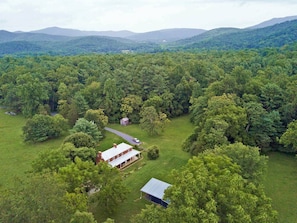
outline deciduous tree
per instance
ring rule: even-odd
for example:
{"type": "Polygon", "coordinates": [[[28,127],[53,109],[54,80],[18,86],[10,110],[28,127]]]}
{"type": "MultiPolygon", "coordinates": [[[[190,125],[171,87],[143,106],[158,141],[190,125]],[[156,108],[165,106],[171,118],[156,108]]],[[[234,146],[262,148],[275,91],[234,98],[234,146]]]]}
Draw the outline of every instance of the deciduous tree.
{"type": "Polygon", "coordinates": [[[61,148],[66,157],[70,159],[71,161],[75,162],[75,158],[77,157],[81,159],[83,161],[89,161],[95,163],[96,151],[94,148],[84,147],[80,147],[78,148],[73,145],[74,144],[68,143],[66,143],[62,145],[61,148]]]}
{"type": "Polygon", "coordinates": [[[163,133],[166,124],[169,123],[169,119],[168,119],[166,114],[162,113],[160,113],[158,114],[156,110],[153,106],[148,106],[150,107],[143,107],[140,114],[142,118],[141,117],[140,124],[141,128],[145,130],[150,135],[157,135],[161,134],[162,131],[163,133]]]}
{"type": "Polygon", "coordinates": [[[289,124],[287,129],[280,138],[280,143],[284,145],[284,148],[280,149],[283,151],[292,153],[297,151],[297,121],[295,120],[289,124]]]}
{"type": "Polygon", "coordinates": [[[100,162],[97,164],[99,171],[100,178],[99,182],[99,186],[100,190],[96,193],[93,196],[93,202],[99,204],[99,208],[104,211],[108,213],[113,213],[121,202],[123,202],[126,198],[128,191],[127,187],[124,185],[122,175],[121,177],[120,171],[116,168],[112,168],[108,163],[104,162],[100,162]]]}
{"type": "Polygon", "coordinates": [[[24,116],[29,117],[31,117],[37,113],[38,106],[44,102],[45,101],[49,99],[49,92],[48,94],[49,85],[47,82],[43,81],[41,75],[27,73],[22,75],[17,78],[17,82],[18,88],[17,94],[20,99],[22,105],[21,109],[24,116]]]}
{"type": "Polygon", "coordinates": [[[184,168],[180,171],[173,171],[172,185],[165,192],[164,199],[170,200],[168,207],[160,210],[159,208],[151,206],[144,210],[131,221],[135,223],[146,222],[157,222],[153,219],[158,219],[158,222],[249,222],[261,222],[266,223],[277,222],[277,212],[272,208],[271,201],[265,194],[262,188],[242,178],[241,173],[240,166],[232,162],[231,158],[224,155],[218,155],[214,153],[204,154],[192,158],[184,168]]]}
{"type": "Polygon", "coordinates": [[[58,115],[57,117],[53,116],[46,115],[42,115],[36,114],[38,115],[34,115],[31,119],[28,119],[23,129],[24,140],[27,141],[36,142],[40,142],[44,141],[48,139],[55,138],[59,137],[68,127],[67,122],[62,116],[58,115]]]}
{"type": "Polygon", "coordinates": [[[94,109],[90,109],[86,111],[84,118],[89,121],[93,121],[98,127],[98,128],[101,132],[108,123],[108,116],[106,116],[103,109],[99,109],[93,110],[94,109]]]}
{"type": "Polygon", "coordinates": [[[261,183],[263,179],[263,177],[267,168],[268,157],[264,155],[260,155],[260,148],[257,147],[247,146],[241,143],[233,143],[235,144],[224,145],[216,147],[213,151],[208,151],[208,152],[217,154],[222,155],[226,155],[230,158],[231,158],[233,162],[239,165],[241,169],[241,176],[245,179],[254,183],[257,184],[261,183]]]}
{"type": "Polygon", "coordinates": [[[141,97],[136,95],[130,95],[132,94],[128,95],[122,99],[122,102],[120,110],[122,113],[122,117],[129,117],[132,121],[133,122],[138,123],[140,118],[140,114],[139,116],[141,106],[143,102],[141,97]]]}
{"type": "Polygon", "coordinates": [[[53,149],[55,150],[45,151],[44,151],[39,154],[38,154],[37,158],[33,160],[32,165],[33,171],[39,173],[44,172],[42,171],[58,172],[59,168],[66,166],[71,163],[71,160],[70,159],[66,157],[66,155],[63,150],[59,149],[53,149]]]}
{"type": "Polygon", "coordinates": [[[66,166],[59,169],[58,177],[64,181],[67,185],[67,191],[71,193],[78,191],[82,192],[86,192],[94,188],[100,188],[100,176],[98,170],[98,166],[94,165],[94,163],[92,162],[87,161],[83,161],[78,157],[76,157],[74,162],[66,166]]]}
{"type": "Polygon", "coordinates": [[[29,222],[33,223],[48,222],[53,222],[62,223],[69,222],[76,210],[86,211],[87,201],[85,198],[77,200],[77,203],[73,202],[73,198],[70,199],[65,197],[66,194],[65,185],[52,174],[43,174],[41,175],[32,175],[28,177],[28,181],[21,181],[13,188],[6,190],[5,192],[1,191],[0,196],[0,208],[1,212],[0,217],[0,222],[5,223],[12,223],[10,222],[18,223],[29,222]],[[80,207],[85,207],[81,209],[80,207]]]}
{"type": "Polygon", "coordinates": [[[71,134],[64,139],[63,144],[68,143],[69,143],[73,144],[76,148],[85,147],[91,148],[95,148],[96,144],[92,136],[86,133],[82,132],[77,132],[72,134],[71,134]]]}

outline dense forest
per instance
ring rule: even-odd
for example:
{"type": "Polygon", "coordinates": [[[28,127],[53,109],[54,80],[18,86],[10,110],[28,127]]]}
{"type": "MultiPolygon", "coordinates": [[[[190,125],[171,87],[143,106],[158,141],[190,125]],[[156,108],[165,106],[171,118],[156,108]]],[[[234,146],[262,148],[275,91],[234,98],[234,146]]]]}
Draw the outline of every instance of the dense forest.
{"type": "MultiPolygon", "coordinates": [[[[7,56],[0,58],[0,102],[7,110],[24,115],[29,121],[24,129],[25,134],[30,132],[30,124],[37,126],[41,122],[52,125],[51,135],[37,141],[41,141],[60,136],[65,129],[59,128],[67,123],[70,127],[73,134],[80,134],[79,126],[88,126],[91,130],[96,124],[100,131],[108,123],[118,123],[121,117],[129,117],[132,123],[144,125],[144,118],[154,114],[159,116],[159,121],[189,114],[196,130],[184,141],[182,149],[195,156],[181,172],[183,176],[203,178],[208,182],[214,181],[209,187],[226,182],[237,182],[234,191],[241,191],[242,194],[229,194],[235,205],[239,197],[248,202],[258,197],[253,208],[246,206],[233,210],[231,206],[224,206],[229,200],[219,199],[221,210],[216,210],[216,203],[205,203],[206,209],[201,208],[197,216],[217,222],[239,222],[234,220],[243,217],[249,222],[276,222],[276,216],[262,190],[258,189],[259,179],[253,176],[258,172],[247,173],[245,169],[241,169],[231,161],[235,152],[230,155],[226,150],[231,151],[235,144],[240,152],[248,148],[259,148],[264,153],[271,150],[293,153],[297,150],[296,134],[297,102],[296,94],[297,76],[297,44],[276,48],[265,48],[256,50],[191,52],[166,52],[150,54],[118,54],[63,56],[35,56],[19,57],[7,56]],[[102,122],[87,124],[86,120],[93,120],[96,114],[102,122]],[[220,159],[213,154],[217,153],[223,154],[220,159]],[[195,166],[200,168],[201,172],[195,171],[195,166]],[[54,113],[59,113],[59,116],[49,116],[54,113]],[[261,214],[257,208],[263,206],[261,214]],[[242,209],[249,210],[243,213],[242,209]]],[[[23,196],[23,202],[30,202],[26,197],[36,187],[45,192],[47,188],[55,188],[54,193],[62,193],[63,188],[67,187],[68,197],[56,201],[52,198],[47,205],[59,206],[62,211],[61,203],[73,204],[65,209],[65,213],[75,213],[73,222],[81,217],[87,219],[91,222],[96,222],[86,211],[87,202],[76,189],[82,185],[89,190],[95,185],[103,185],[99,203],[109,211],[116,209],[116,204],[125,197],[113,201],[111,194],[125,191],[120,181],[118,172],[102,164],[96,166],[91,164],[95,151],[85,149],[95,147],[91,139],[101,140],[102,135],[97,132],[95,136],[78,136],[90,144],[75,145],[75,139],[68,137],[62,146],[63,153],[54,150],[50,157],[57,161],[50,171],[55,172],[69,184],[63,185],[50,178],[54,176],[35,175],[30,185],[15,192],[13,199],[5,202],[13,207],[18,196],[23,196]],[[74,182],[79,170],[88,170],[84,177],[74,182]],[[73,206],[74,199],[83,200],[80,207],[73,206]],[[114,176],[113,181],[108,185],[106,176],[114,176]],[[78,151],[73,147],[84,147],[78,151]],[[103,173],[100,177],[96,176],[98,172],[103,173]],[[112,191],[111,185],[115,187],[112,191]]],[[[187,200],[182,204],[177,191],[184,191],[191,197],[195,191],[186,188],[186,183],[178,177],[181,173],[174,174],[176,186],[166,194],[173,201],[171,208],[159,211],[151,207],[134,218],[133,222],[141,222],[158,217],[159,222],[165,222],[171,219],[186,219],[175,214],[180,210],[189,222],[193,220],[185,205],[188,201],[190,209],[192,202],[187,200]]],[[[36,161],[34,169],[38,174],[51,165],[53,161],[43,164],[36,161]]],[[[257,165],[265,162],[260,160],[254,161],[257,165]]],[[[16,222],[24,221],[16,215],[16,222]]],[[[69,220],[66,214],[60,219],[69,220]]],[[[201,193],[201,199],[208,199],[201,193]]],[[[157,130],[151,134],[161,134],[157,130]]],[[[249,149],[256,154],[258,150],[249,149]]],[[[29,214],[27,219],[34,219],[29,214]]],[[[225,188],[232,186],[226,183],[225,188]]],[[[10,216],[8,211],[4,216],[10,216]]]]}
{"type": "Polygon", "coordinates": [[[61,57],[42,56],[19,58],[6,56],[0,59],[1,78],[1,104],[13,111],[31,117],[36,114],[58,112],[73,126],[78,118],[82,118],[89,109],[103,109],[110,123],[118,122],[121,117],[129,117],[133,123],[139,123],[141,111],[146,107],[152,106],[157,113],[164,113],[169,118],[191,113],[191,120],[197,126],[197,130],[185,143],[185,148],[194,154],[207,148],[212,148],[217,144],[242,142],[248,145],[257,146],[266,151],[273,149],[294,152],[293,148],[280,146],[279,139],[290,123],[296,119],[296,109],[297,103],[295,95],[297,66],[296,57],[296,44],[279,49],[274,48],[259,50],[252,50],[220,52],[216,51],[201,53],[172,53],[119,55],[93,55],[61,57]]]}

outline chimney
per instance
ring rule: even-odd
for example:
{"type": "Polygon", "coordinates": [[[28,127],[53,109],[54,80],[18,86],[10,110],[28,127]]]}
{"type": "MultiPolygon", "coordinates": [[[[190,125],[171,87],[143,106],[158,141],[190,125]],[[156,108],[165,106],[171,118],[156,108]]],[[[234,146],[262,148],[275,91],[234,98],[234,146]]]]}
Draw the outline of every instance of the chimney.
{"type": "Polygon", "coordinates": [[[115,142],[113,145],[114,148],[117,148],[117,144],[115,142]]]}
{"type": "Polygon", "coordinates": [[[96,158],[96,164],[98,164],[102,159],[102,152],[100,151],[98,151],[96,158]]]}

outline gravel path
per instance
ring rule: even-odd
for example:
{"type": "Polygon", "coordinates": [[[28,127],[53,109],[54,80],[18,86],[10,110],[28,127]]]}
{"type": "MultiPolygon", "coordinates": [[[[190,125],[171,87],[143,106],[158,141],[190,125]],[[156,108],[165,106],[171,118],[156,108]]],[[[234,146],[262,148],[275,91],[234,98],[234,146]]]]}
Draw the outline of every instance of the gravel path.
{"type": "Polygon", "coordinates": [[[119,136],[128,142],[133,145],[137,145],[141,144],[141,142],[137,143],[133,140],[135,137],[129,135],[124,133],[108,127],[103,128],[107,131],[111,132],[119,136]]]}

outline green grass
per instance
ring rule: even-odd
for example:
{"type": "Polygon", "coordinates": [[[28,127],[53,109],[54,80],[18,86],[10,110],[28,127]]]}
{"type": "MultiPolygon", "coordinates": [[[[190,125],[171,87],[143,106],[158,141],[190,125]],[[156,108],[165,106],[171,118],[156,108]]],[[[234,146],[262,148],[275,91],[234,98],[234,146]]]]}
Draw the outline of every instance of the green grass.
{"type": "Polygon", "coordinates": [[[270,153],[269,156],[268,169],[264,183],[266,193],[272,200],[273,207],[278,211],[279,215],[279,223],[297,223],[297,213],[296,209],[297,199],[297,192],[296,188],[297,184],[297,160],[294,155],[290,155],[274,152],[276,153],[270,153]]]}
{"type": "Polygon", "coordinates": [[[131,216],[140,212],[142,208],[145,208],[145,204],[152,204],[144,199],[140,199],[140,189],[149,180],[153,177],[171,183],[170,172],[174,169],[178,169],[185,165],[190,157],[189,154],[181,150],[181,144],[192,131],[194,127],[189,121],[188,115],[173,120],[162,135],[153,137],[147,135],[147,133],[140,129],[138,125],[121,126],[119,125],[109,125],[109,127],[119,130],[138,138],[143,142],[142,147],[147,148],[153,145],[157,145],[160,151],[160,157],[156,160],[147,160],[145,151],[143,151],[143,159],[137,163],[124,170],[122,175],[125,175],[125,183],[130,191],[126,199],[119,207],[116,213],[111,216],[104,215],[100,210],[92,209],[98,222],[102,222],[108,217],[115,219],[115,222],[119,222],[123,223],[128,222],[131,216]]]}
{"type": "Polygon", "coordinates": [[[30,170],[32,160],[35,159],[39,152],[48,149],[55,148],[59,147],[63,139],[51,140],[47,142],[36,144],[27,144],[23,142],[22,133],[22,128],[27,120],[20,115],[14,116],[6,115],[4,110],[0,108],[0,134],[1,138],[0,143],[0,186],[7,187],[12,186],[15,178],[20,178],[24,177],[24,173],[30,170]]]}
{"type": "MultiPolygon", "coordinates": [[[[147,160],[145,150],[143,153],[143,159],[137,163],[123,171],[125,178],[124,182],[128,187],[130,191],[127,198],[119,207],[116,213],[109,217],[96,208],[92,208],[98,222],[102,222],[108,217],[115,219],[115,221],[123,223],[128,222],[131,216],[140,212],[149,202],[143,199],[139,199],[140,195],[140,188],[152,177],[171,183],[170,175],[171,169],[178,169],[185,165],[190,157],[189,155],[181,150],[181,145],[184,139],[192,132],[194,127],[190,123],[188,117],[184,116],[173,120],[161,136],[151,137],[141,130],[138,125],[122,126],[113,124],[109,126],[138,138],[143,142],[143,147],[147,148],[152,145],[157,145],[160,150],[160,158],[154,161],[147,160]]],[[[63,138],[48,141],[43,143],[35,144],[27,144],[22,141],[22,126],[24,126],[26,119],[19,115],[15,116],[11,116],[4,114],[4,110],[0,108],[0,187],[8,187],[13,185],[15,177],[22,178],[31,167],[31,163],[41,151],[57,148],[61,145],[63,138]]],[[[297,184],[297,162],[296,157],[280,153],[269,153],[268,169],[264,183],[266,194],[272,198],[273,207],[279,212],[279,223],[295,223],[297,218],[296,206],[297,198],[296,186],[297,184]]],[[[112,133],[106,132],[106,137],[100,144],[100,150],[105,150],[111,147],[113,143],[119,143],[123,140],[112,133]]]]}

